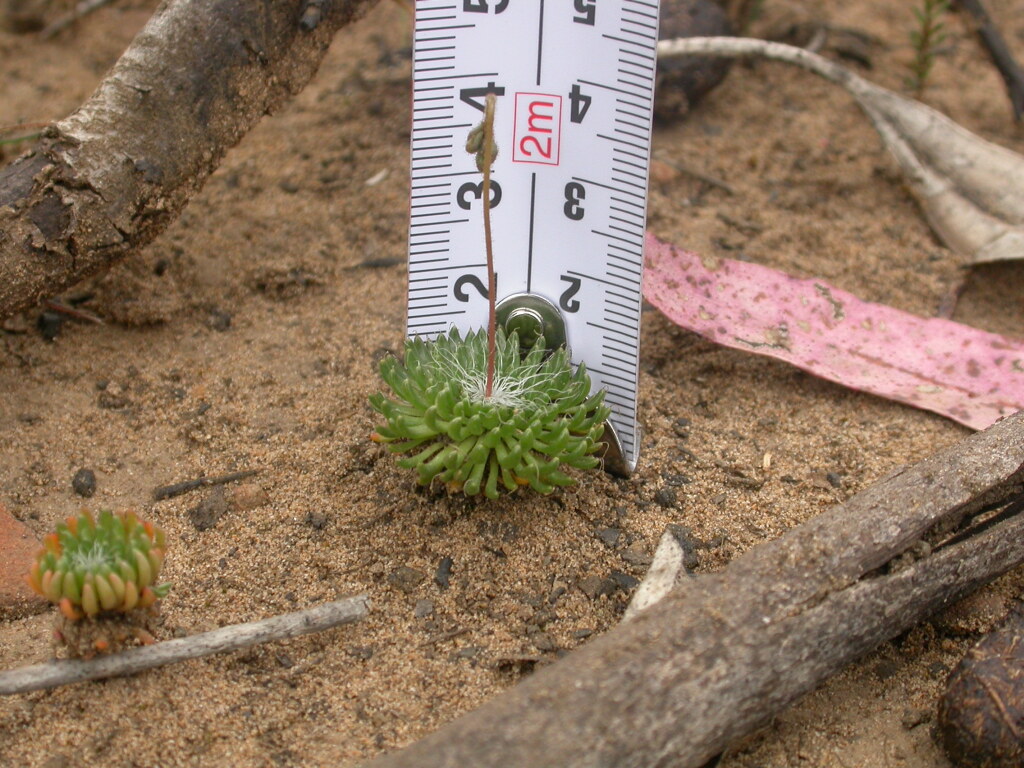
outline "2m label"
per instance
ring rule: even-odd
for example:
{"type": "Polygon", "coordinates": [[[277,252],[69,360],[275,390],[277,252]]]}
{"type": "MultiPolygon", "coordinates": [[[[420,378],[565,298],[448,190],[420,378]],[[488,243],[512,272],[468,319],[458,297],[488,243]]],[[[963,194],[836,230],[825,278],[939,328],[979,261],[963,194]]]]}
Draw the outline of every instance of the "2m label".
{"type": "Polygon", "coordinates": [[[512,162],[551,165],[557,166],[559,162],[562,106],[562,97],[558,95],[517,92],[515,96],[515,108],[512,162]]]}

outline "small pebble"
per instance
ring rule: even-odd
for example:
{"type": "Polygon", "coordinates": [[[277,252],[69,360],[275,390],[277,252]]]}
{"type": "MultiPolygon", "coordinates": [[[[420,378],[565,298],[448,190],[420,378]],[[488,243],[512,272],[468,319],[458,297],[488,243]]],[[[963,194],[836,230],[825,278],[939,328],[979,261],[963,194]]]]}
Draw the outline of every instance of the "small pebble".
{"type": "Polygon", "coordinates": [[[197,531],[204,531],[214,527],[217,522],[227,511],[228,507],[224,487],[215,487],[199,503],[199,504],[188,512],[189,519],[197,531]]]}
{"type": "Polygon", "coordinates": [[[654,499],[657,504],[664,508],[674,508],[677,503],[677,492],[671,488],[661,488],[656,491],[654,495],[654,499]]]}
{"type": "Polygon", "coordinates": [[[227,496],[229,505],[233,511],[248,511],[266,505],[269,501],[269,497],[266,491],[257,483],[242,483],[230,489],[227,496]]]}
{"type": "Polygon", "coordinates": [[[453,565],[453,558],[445,556],[440,562],[434,576],[434,581],[440,588],[444,589],[448,588],[451,573],[453,565]]]}
{"type": "Polygon", "coordinates": [[[557,646],[553,638],[547,632],[542,632],[533,636],[532,641],[537,650],[544,652],[551,652],[557,649],[557,646]]]}
{"type": "Polygon", "coordinates": [[[607,547],[615,547],[621,535],[620,529],[614,528],[604,528],[597,531],[597,536],[607,547]]]}
{"type": "Polygon", "coordinates": [[[232,320],[232,314],[218,308],[212,308],[207,319],[207,323],[208,327],[217,332],[224,332],[230,329],[232,320]]]}
{"type": "Polygon", "coordinates": [[[652,557],[644,551],[642,547],[638,544],[634,544],[620,553],[620,557],[628,564],[637,567],[645,567],[650,565],[652,561],[652,557]]]}
{"type": "Polygon", "coordinates": [[[610,578],[616,585],[621,590],[628,592],[636,588],[640,584],[639,580],[621,571],[613,570],[610,574],[610,578]]]}
{"type": "Polygon", "coordinates": [[[387,577],[387,582],[392,586],[404,592],[408,593],[414,590],[426,580],[427,576],[423,572],[405,565],[401,565],[392,570],[387,577]]]}
{"type": "Polygon", "coordinates": [[[430,600],[422,599],[416,601],[413,612],[415,618],[426,618],[432,616],[434,612],[434,603],[430,600]]]}
{"type": "Polygon", "coordinates": [[[83,468],[77,471],[72,480],[72,489],[80,496],[84,498],[89,498],[93,496],[96,490],[96,479],[95,474],[91,469],[83,468]]]}
{"type": "Polygon", "coordinates": [[[838,489],[842,487],[843,483],[843,479],[841,475],[837,473],[833,472],[826,473],[826,479],[831,486],[838,489]]]}
{"type": "Polygon", "coordinates": [[[603,578],[594,574],[592,574],[583,578],[578,585],[580,589],[586,596],[592,600],[596,600],[603,595],[611,595],[616,591],[617,587],[616,582],[609,578],[603,578]]]}
{"type": "Polygon", "coordinates": [[[274,655],[280,666],[286,669],[293,667],[295,663],[291,656],[284,652],[279,652],[274,655]]]}
{"type": "Polygon", "coordinates": [[[315,530],[322,530],[327,526],[328,518],[322,511],[312,510],[305,515],[304,522],[309,526],[315,530]]]}

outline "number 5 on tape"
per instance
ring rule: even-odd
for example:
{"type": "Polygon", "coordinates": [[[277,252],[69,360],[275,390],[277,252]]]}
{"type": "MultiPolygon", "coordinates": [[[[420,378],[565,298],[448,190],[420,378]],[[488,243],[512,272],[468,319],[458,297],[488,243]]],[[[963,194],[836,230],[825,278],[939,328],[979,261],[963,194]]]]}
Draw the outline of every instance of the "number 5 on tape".
{"type": "Polygon", "coordinates": [[[625,474],[635,467],[640,446],[636,418],[641,282],[659,3],[650,0],[416,0],[407,333],[430,338],[455,326],[464,331],[487,325],[487,279],[481,219],[483,187],[473,157],[463,150],[467,132],[480,122],[487,94],[498,97],[494,133],[500,151],[493,167],[490,198],[498,299],[504,313],[532,312],[561,327],[575,361],[585,363],[596,388],[604,388],[611,411],[607,466],[625,474]]]}

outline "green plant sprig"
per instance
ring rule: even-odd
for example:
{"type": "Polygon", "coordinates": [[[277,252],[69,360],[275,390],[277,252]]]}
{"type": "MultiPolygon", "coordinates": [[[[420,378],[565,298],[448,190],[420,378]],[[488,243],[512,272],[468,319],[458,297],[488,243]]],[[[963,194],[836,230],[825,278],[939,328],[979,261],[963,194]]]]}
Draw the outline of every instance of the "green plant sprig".
{"type": "Polygon", "coordinates": [[[27,577],[28,584],[39,594],[59,606],[62,614],[72,621],[106,612],[125,613],[134,609],[149,607],[170,590],[170,584],[155,584],[164,558],[165,537],[162,530],[151,523],[139,521],[134,512],[113,513],[104,509],[96,520],[87,510],[58,524],[55,532],[47,535],[27,577]]]}
{"type": "Polygon", "coordinates": [[[522,354],[516,333],[506,336],[500,327],[496,332],[493,389],[489,397],[485,393],[487,373],[487,333],[484,329],[461,336],[457,329],[430,342],[417,338],[406,341],[404,363],[389,355],[380,365],[381,375],[396,397],[392,400],[377,392],[369,402],[387,421],[372,435],[374,440],[386,444],[393,453],[410,454],[398,461],[400,466],[416,470],[422,486],[438,480],[468,495],[483,494],[492,499],[526,485],[543,494],[575,482],[562,468],[591,469],[601,465],[596,453],[610,412],[603,399],[603,391],[590,395],[590,379],[583,364],[574,370],[564,347],[546,356],[541,344],[522,354]]]}
{"type": "Polygon", "coordinates": [[[910,39],[914,52],[914,58],[911,64],[911,74],[908,83],[917,97],[921,96],[934,64],[938,49],[948,39],[943,19],[950,9],[950,0],[922,0],[921,6],[913,9],[918,28],[911,31],[910,39]]]}

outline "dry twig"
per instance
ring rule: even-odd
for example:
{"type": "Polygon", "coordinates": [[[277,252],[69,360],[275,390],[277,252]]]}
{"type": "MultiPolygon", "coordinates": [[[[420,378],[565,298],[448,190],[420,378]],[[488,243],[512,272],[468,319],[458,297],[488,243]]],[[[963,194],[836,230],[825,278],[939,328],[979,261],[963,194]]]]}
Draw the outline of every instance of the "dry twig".
{"type": "Polygon", "coordinates": [[[366,616],[369,608],[367,596],[361,595],[254,622],[229,626],[190,637],[174,639],[88,660],[75,659],[57,660],[0,673],[0,695],[9,695],[104,678],[129,675],[156,667],[326,630],[340,625],[354,622],[366,616]]]}

